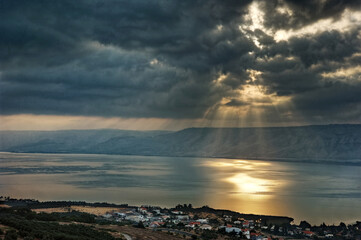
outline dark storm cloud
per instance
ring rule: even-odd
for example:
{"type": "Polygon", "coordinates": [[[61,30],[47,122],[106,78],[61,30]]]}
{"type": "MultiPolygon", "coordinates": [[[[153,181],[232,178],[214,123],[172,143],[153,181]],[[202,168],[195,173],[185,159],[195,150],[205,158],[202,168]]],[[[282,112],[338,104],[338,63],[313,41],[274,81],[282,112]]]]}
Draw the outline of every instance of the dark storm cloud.
{"type": "MultiPolygon", "coordinates": [[[[68,114],[118,116],[197,117],[221,98],[228,88],[213,89],[212,82],[219,71],[227,72],[233,71],[235,75],[244,74],[245,68],[241,69],[239,59],[255,46],[251,40],[237,31],[237,26],[241,21],[249,1],[181,1],[177,2],[161,1],[42,1],[24,2],[1,1],[1,13],[5,20],[0,23],[0,29],[4,37],[0,37],[1,55],[1,110],[3,114],[23,113],[68,114]],[[224,25],[224,30],[217,32],[217,25],[224,25]]],[[[230,78],[229,83],[235,86],[240,84],[243,80],[230,78]]]]}
{"type": "Polygon", "coordinates": [[[280,96],[285,95],[292,96],[292,103],[299,115],[311,122],[319,121],[324,122],[328,122],[339,121],[343,122],[352,121],[360,121],[361,113],[361,87],[360,80],[361,73],[357,71],[351,75],[340,76],[334,73],[341,69],[341,72],[351,68],[356,68],[360,66],[359,52],[361,48],[360,34],[360,28],[356,28],[342,33],[337,31],[325,32],[318,34],[292,38],[286,42],[280,42],[262,50],[266,56],[271,57],[257,62],[256,68],[262,72],[261,76],[259,80],[262,85],[267,86],[267,90],[271,93],[275,93],[280,96]],[[282,54],[274,54],[274,48],[278,49],[282,48],[282,54]],[[322,73],[331,73],[324,77],[322,73]]]}
{"type": "Polygon", "coordinates": [[[265,26],[270,28],[279,29],[296,29],[315,22],[322,19],[331,18],[335,21],[337,21],[346,9],[353,10],[359,10],[361,7],[361,0],[327,0],[323,1],[319,0],[269,0],[267,1],[261,1],[262,10],[265,12],[265,26]],[[280,11],[276,11],[277,8],[287,9],[290,12],[280,11]]]}
{"type": "MultiPolygon", "coordinates": [[[[234,92],[250,82],[250,69],[261,72],[255,82],[265,89],[265,93],[281,96],[289,96],[299,110],[312,115],[314,109],[324,108],[326,114],[330,113],[325,103],[335,95],[333,109],[343,107],[343,103],[351,107],[358,106],[361,100],[352,94],[335,94],[338,84],[345,92],[358,90],[358,84],[345,82],[336,83],[340,80],[332,76],[325,78],[322,73],[360,65],[360,59],[356,53],[360,52],[360,29],[355,27],[346,31],[325,31],[312,35],[298,36],[285,41],[276,42],[272,35],[260,29],[249,30],[248,8],[251,2],[234,0],[220,1],[125,1],[119,0],[95,1],[14,1],[0,0],[0,114],[34,113],[39,114],[137,117],[198,118],[213,106],[219,106],[222,99],[227,98],[226,106],[245,106],[250,103],[238,99],[234,92]],[[319,101],[313,101],[315,94],[321,96],[319,101]],[[253,40],[258,39],[259,47],[253,40]],[[239,26],[245,27],[241,32],[239,26]]],[[[265,27],[272,29],[297,29],[321,19],[332,17],[336,22],[345,10],[358,7],[359,1],[336,1],[276,1],[264,1],[259,4],[265,15],[265,27]],[[291,16],[273,11],[278,6],[286,6],[293,12],[291,16]]]]}
{"type": "Polygon", "coordinates": [[[301,95],[296,95],[294,99],[294,104],[300,111],[305,113],[305,116],[309,116],[315,118],[319,118],[324,114],[328,116],[336,116],[344,121],[351,119],[360,120],[361,102],[361,84],[359,83],[353,85],[337,82],[323,88],[313,90],[301,95]]]}
{"type": "Polygon", "coordinates": [[[343,60],[345,57],[350,56],[354,53],[360,50],[361,45],[359,37],[360,30],[361,28],[356,28],[351,31],[342,33],[335,31],[329,32],[327,31],[318,35],[312,37],[298,38],[291,39],[290,43],[293,54],[299,57],[302,61],[306,67],[308,67],[319,62],[326,61],[334,61],[338,62],[343,60]]]}

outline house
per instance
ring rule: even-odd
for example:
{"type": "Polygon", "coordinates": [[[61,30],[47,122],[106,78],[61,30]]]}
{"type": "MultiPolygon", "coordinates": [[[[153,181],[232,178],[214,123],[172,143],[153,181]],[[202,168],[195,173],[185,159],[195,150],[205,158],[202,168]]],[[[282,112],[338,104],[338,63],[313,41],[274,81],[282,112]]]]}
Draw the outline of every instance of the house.
{"type": "Polygon", "coordinates": [[[246,229],[241,229],[243,235],[248,239],[250,239],[250,233],[249,229],[245,228],[246,229]]]}
{"type": "Polygon", "coordinates": [[[145,214],[147,213],[147,208],[143,207],[140,207],[138,210],[140,213],[145,214]]]}
{"type": "Polygon", "coordinates": [[[194,228],[201,225],[201,223],[199,222],[188,222],[190,223],[185,226],[187,227],[194,228]]]}
{"type": "Polygon", "coordinates": [[[212,226],[211,226],[207,224],[203,224],[205,225],[201,225],[200,228],[200,229],[205,230],[212,230],[212,226]]]}
{"type": "Polygon", "coordinates": [[[272,225],[270,229],[271,232],[272,230],[272,233],[275,229],[275,225],[272,225]]]}
{"type": "Polygon", "coordinates": [[[109,213],[102,215],[103,218],[109,219],[113,217],[113,215],[109,213]]]}
{"type": "Polygon", "coordinates": [[[187,215],[178,215],[175,217],[179,220],[188,220],[189,218],[189,216],[187,215]]]}
{"type": "Polygon", "coordinates": [[[153,228],[160,227],[165,224],[163,223],[165,222],[159,222],[155,221],[151,223],[150,222],[149,227],[153,228]]]}
{"type": "Polygon", "coordinates": [[[242,226],[248,228],[250,225],[249,221],[245,220],[244,222],[243,220],[242,226]]]}
{"type": "Polygon", "coordinates": [[[208,219],[198,219],[195,221],[199,222],[203,224],[207,224],[208,223],[208,219]]]}
{"type": "Polygon", "coordinates": [[[190,224],[188,225],[200,225],[202,224],[198,221],[193,221],[188,223],[190,224]]]}
{"type": "Polygon", "coordinates": [[[179,215],[183,214],[183,212],[181,211],[175,210],[171,212],[172,214],[179,215]]]}
{"type": "Polygon", "coordinates": [[[304,235],[308,237],[311,237],[315,234],[313,232],[306,230],[302,232],[303,234],[304,235]]]}
{"type": "Polygon", "coordinates": [[[227,227],[226,226],[225,231],[228,233],[234,232],[238,234],[241,232],[241,229],[236,227],[227,227]]]}
{"type": "Polygon", "coordinates": [[[144,217],[141,215],[127,215],[125,219],[133,222],[137,222],[144,221],[144,217]]]}
{"type": "Polygon", "coordinates": [[[252,232],[251,234],[250,232],[250,236],[252,240],[263,240],[264,238],[261,233],[256,233],[252,232]]]}
{"type": "Polygon", "coordinates": [[[116,212],[114,213],[117,217],[121,218],[125,218],[126,216],[126,214],[124,213],[116,212]]]}
{"type": "Polygon", "coordinates": [[[324,236],[327,238],[333,238],[335,236],[333,234],[329,233],[324,236]]]}

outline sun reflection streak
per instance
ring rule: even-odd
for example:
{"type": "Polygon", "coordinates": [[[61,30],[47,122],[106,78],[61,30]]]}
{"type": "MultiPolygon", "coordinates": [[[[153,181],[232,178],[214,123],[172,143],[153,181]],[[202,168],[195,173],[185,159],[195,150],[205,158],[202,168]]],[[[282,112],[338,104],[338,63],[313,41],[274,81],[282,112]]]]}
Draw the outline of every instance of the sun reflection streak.
{"type": "Polygon", "coordinates": [[[271,163],[259,162],[253,162],[245,160],[232,160],[232,162],[217,162],[209,161],[203,164],[207,165],[205,166],[218,167],[230,167],[240,169],[246,169],[248,170],[255,169],[255,167],[260,166],[269,166],[270,164],[271,163]]]}
{"type": "Polygon", "coordinates": [[[207,165],[205,166],[221,169],[224,174],[222,177],[223,182],[229,183],[233,185],[232,189],[231,194],[232,195],[239,199],[251,199],[255,197],[258,199],[262,199],[271,198],[276,189],[283,186],[284,182],[280,180],[276,179],[267,178],[267,172],[263,169],[270,167],[271,163],[242,160],[230,160],[224,159],[224,161],[209,161],[203,164],[207,165]]]}
{"type": "Polygon", "coordinates": [[[270,186],[272,186],[273,185],[270,180],[263,179],[251,177],[244,173],[240,173],[228,178],[225,180],[235,185],[237,190],[237,193],[258,194],[266,193],[270,191],[270,186]]]}

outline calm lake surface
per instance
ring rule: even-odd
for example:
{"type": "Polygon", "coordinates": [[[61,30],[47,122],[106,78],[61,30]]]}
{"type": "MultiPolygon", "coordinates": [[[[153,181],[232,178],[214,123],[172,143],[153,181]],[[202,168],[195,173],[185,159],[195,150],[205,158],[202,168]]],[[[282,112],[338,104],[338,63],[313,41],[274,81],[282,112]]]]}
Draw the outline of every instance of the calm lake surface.
{"type": "Polygon", "coordinates": [[[120,203],[128,203],[134,205],[148,204],[166,207],[172,207],[179,203],[191,203],[197,207],[205,205],[215,208],[229,209],[244,213],[279,215],[293,217],[298,224],[300,220],[306,220],[314,224],[325,222],[329,224],[343,222],[350,223],[361,219],[361,166],[326,165],[320,164],[258,161],[242,159],[163,157],[106,155],[54,154],[28,154],[0,153],[0,195],[4,195],[19,198],[33,198],[41,200],[78,200],[120,203]]]}

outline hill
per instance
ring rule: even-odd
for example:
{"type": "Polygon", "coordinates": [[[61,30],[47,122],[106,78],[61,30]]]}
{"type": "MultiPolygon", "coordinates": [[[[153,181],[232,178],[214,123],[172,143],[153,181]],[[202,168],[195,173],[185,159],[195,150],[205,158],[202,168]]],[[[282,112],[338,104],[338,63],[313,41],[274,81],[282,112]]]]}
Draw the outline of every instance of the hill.
{"type": "Polygon", "coordinates": [[[244,158],[259,159],[337,161],[342,162],[361,161],[361,125],[316,125],[312,126],[286,127],[244,128],[190,128],[175,132],[168,132],[156,131],[150,132],[107,130],[83,130],[44,132],[0,132],[0,150],[14,152],[78,153],[93,153],[116,154],[145,155],[176,156],[211,157],[244,158]]]}

